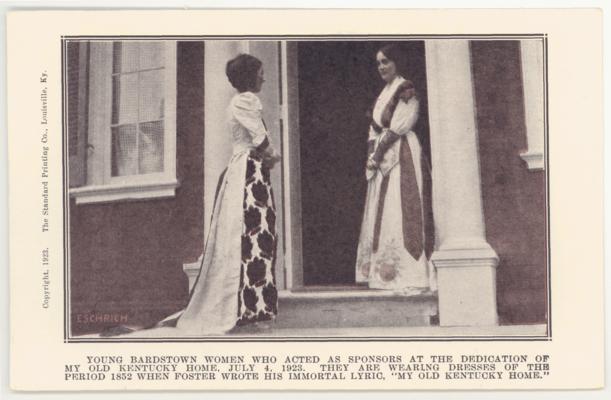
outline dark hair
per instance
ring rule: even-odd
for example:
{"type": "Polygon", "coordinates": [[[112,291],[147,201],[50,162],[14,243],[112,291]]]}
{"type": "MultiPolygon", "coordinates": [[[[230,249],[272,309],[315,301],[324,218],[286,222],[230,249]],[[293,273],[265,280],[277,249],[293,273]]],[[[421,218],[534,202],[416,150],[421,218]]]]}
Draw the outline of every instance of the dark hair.
{"type": "Polygon", "coordinates": [[[405,50],[398,45],[393,43],[391,43],[383,46],[377,51],[380,52],[387,58],[395,63],[397,70],[399,74],[404,76],[407,74],[406,67],[407,62],[405,54],[405,50]]]}
{"type": "Polygon", "coordinates": [[[254,88],[256,84],[257,74],[263,63],[257,58],[248,54],[240,54],[226,63],[226,74],[231,85],[241,93],[254,88]]]}

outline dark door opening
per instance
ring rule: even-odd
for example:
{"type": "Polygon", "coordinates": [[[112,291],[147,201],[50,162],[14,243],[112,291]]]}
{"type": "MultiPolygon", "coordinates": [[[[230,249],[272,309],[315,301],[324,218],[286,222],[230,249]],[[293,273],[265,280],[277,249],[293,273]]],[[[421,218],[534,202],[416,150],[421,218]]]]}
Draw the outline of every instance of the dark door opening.
{"type": "MultiPolygon", "coordinates": [[[[346,41],[342,42],[326,41],[322,42],[299,42],[298,47],[299,102],[302,213],[302,240],[304,285],[349,285],[355,282],[354,272],[359,234],[366,191],[365,169],[369,120],[367,114],[384,85],[378,74],[375,62],[376,51],[385,43],[378,42],[346,41]]],[[[428,114],[426,108],[426,82],[424,52],[424,43],[420,41],[399,42],[407,54],[407,79],[413,80],[418,92],[421,103],[419,122],[415,129],[420,137],[425,152],[429,154],[428,127],[428,114]]]]}

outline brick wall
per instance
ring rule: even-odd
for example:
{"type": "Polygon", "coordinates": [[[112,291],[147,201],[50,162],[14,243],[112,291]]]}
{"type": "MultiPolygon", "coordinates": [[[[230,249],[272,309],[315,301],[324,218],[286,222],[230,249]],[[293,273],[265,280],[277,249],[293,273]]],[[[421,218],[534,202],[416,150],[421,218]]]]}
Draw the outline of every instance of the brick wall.
{"type": "Polygon", "coordinates": [[[173,198],[140,201],[77,205],[72,200],[70,206],[71,279],[70,283],[72,334],[80,334],[98,331],[107,326],[117,325],[117,319],[123,324],[147,325],[184,307],[188,292],[187,279],[182,270],[183,263],[195,261],[202,252],[204,231],[203,210],[204,177],[203,172],[204,104],[204,44],[200,42],[179,42],[177,50],[177,176],[180,183],[173,198]]]}
{"type": "Polygon", "coordinates": [[[546,244],[545,171],[530,171],[519,155],[527,149],[521,74],[520,45],[518,41],[478,41],[471,44],[472,59],[477,116],[484,209],[487,239],[501,258],[497,273],[497,295],[499,315],[502,323],[524,323],[545,322],[547,317],[546,274],[546,244]]]}

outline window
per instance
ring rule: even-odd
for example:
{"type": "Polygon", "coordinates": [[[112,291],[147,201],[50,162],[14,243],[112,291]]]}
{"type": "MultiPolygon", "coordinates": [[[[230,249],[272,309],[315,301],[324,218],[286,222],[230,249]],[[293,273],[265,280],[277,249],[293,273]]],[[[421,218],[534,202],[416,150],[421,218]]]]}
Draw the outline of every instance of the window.
{"type": "Polygon", "coordinates": [[[88,125],[87,134],[79,136],[86,143],[77,145],[84,148],[86,171],[83,185],[71,188],[70,192],[78,204],[85,203],[173,196],[178,184],[176,178],[176,41],[118,41],[114,42],[91,42],[89,50],[88,77],[88,125]]]}

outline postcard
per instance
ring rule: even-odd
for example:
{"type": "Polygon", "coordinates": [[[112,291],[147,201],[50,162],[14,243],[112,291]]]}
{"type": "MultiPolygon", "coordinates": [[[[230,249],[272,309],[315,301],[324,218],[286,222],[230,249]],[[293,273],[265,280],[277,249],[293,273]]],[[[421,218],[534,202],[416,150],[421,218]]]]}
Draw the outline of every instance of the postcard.
{"type": "Polygon", "coordinates": [[[241,390],[584,389],[604,386],[602,147],[602,11],[593,9],[503,10],[234,10],[166,11],[21,11],[8,14],[8,82],[11,329],[11,387],[15,390],[241,390]]]}

